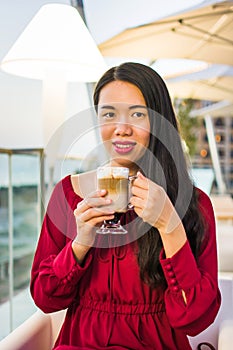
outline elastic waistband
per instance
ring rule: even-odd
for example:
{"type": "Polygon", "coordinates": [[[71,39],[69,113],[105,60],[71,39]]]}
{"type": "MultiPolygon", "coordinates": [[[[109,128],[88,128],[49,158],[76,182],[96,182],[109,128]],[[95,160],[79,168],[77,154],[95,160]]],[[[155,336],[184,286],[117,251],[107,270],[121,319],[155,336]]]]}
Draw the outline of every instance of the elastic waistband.
{"type": "Polygon", "coordinates": [[[86,308],[98,311],[110,313],[123,314],[153,314],[163,312],[165,311],[165,306],[163,302],[159,303],[151,304],[146,304],[142,303],[136,304],[120,304],[119,302],[113,301],[104,301],[89,299],[91,298],[82,297],[79,302],[80,306],[86,308]]]}

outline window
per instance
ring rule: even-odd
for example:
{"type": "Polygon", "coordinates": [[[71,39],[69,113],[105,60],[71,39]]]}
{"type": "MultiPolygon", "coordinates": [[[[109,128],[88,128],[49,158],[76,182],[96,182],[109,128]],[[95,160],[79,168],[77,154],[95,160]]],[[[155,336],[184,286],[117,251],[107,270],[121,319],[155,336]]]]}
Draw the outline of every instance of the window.
{"type": "Polygon", "coordinates": [[[32,314],[37,309],[30,298],[28,289],[30,277],[30,271],[41,222],[41,185],[41,156],[42,152],[39,150],[26,151],[6,150],[0,150],[0,257],[0,311],[1,315],[0,324],[0,339],[4,337],[32,314]]]}

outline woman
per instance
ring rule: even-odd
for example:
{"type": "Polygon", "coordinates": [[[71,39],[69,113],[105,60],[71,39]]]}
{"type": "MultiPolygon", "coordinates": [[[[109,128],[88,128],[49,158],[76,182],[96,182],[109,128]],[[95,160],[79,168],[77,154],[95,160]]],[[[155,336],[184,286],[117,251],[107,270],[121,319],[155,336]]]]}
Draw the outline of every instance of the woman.
{"type": "Polygon", "coordinates": [[[95,191],[95,172],[68,176],[56,185],[47,209],[32,269],[31,292],[36,304],[46,313],[68,308],[62,329],[56,342],[56,349],[162,349],[191,349],[187,335],[194,336],[209,326],[214,320],[220,306],[220,296],[217,277],[217,261],[214,213],[208,196],[193,186],[187,171],[176,120],[168,92],[163,81],[155,71],[148,67],[137,63],[125,63],[107,71],[97,84],[94,94],[94,101],[102,139],[110,157],[111,165],[129,167],[131,175],[137,176],[132,185],[130,202],[134,209],[122,215],[121,224],[128,224],[129,233],[123,236],[131,237],[121,245],[108,236],[109,247],[103,247],[101,235],[96,235],[96,228],[102,224],[103,220],[113,220],[115,214],[108,209],[109,201],[106,197],[106,191],[95,191]]]}

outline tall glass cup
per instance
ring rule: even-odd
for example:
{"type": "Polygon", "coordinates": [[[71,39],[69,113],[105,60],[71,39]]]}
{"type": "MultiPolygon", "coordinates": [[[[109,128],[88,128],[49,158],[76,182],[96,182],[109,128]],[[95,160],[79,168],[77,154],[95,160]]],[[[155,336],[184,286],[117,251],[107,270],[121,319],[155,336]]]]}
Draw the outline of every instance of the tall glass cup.
{"type": "Polygon", "coordinates": [[[128,210],[129,190],[129,169],[125,167],[113,167],[107,166],[97,168],[97,187],[99,190],[103,189],[107,190],[106,198],[110,198],[113,202],[109,205],[107,207],[114,211],[114,219],[105,221],[103,224],[96,232],[100,234],[125,234],[128,232],[120,225],[120,216],[128,210]]]}

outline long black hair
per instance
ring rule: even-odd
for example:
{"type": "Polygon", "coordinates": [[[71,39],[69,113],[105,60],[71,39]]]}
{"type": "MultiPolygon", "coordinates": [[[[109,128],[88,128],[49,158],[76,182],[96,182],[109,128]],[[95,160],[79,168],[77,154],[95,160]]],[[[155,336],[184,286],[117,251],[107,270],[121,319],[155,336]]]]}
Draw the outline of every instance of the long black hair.
{"type": "MultiPolygon", "coordinates": [[[[96,85],[93,98],[96,109],[99,101],[99,96],[102,88],[109,83],[116,80],[128,82],[138,87],[144,98],[149,111],[150,127],[151,134],[148,149],[138,164],[148,178],[160,185],[164,188],[182,220],[193,254],[197,260],[204,233],[204,226],[201,214],[198,205],[198,193],[191,180],[187,168],[186,160],[178,130],[178,125],[172,104],[166,85],[161,77],[150,67],[138,63],[126,62],[116,67],[110,68],[102,77],[96,85]]],[[[162,247],[162,242],[158,230],[151,226],[146,233],[138,239],[138,260],[141,278],[153,288],[159,285],[165,285],[165,279],[159,261],[159,257],[162,247]]]]}

